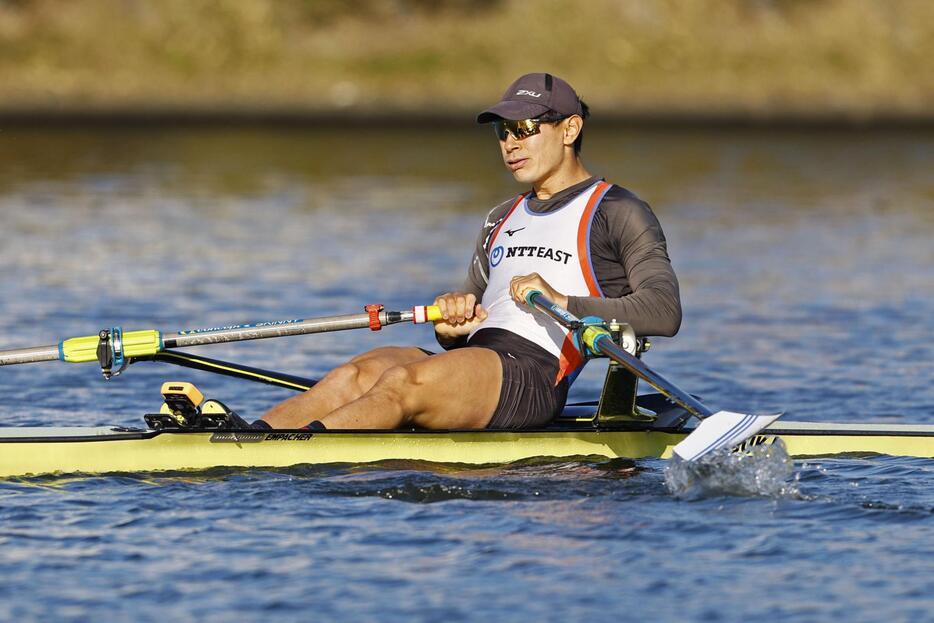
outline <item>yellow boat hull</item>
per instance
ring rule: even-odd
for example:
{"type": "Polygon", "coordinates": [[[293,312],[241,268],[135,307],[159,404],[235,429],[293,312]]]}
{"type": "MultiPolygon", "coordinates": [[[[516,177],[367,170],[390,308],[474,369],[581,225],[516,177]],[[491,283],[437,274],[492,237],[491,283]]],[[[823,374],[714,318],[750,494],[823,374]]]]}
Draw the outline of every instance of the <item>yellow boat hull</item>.
{"type": "MultiPolygon", "coordinates": [[[[601,456],[611,458],[670,457],[673,448],[687,433],[652,430],[639,424],[624,428],[596,428],[585,426],[535,431],[411,431],[332,431],[214,432],[142,431],[107,428],[0,428],[0,477],[62,473],[146,472],[172,470],[200,470],[218,467],[285,467],[303,464],[364,463],[394,459],[467,464],[501,464],[537,457],[601,456]]],[[[934,458],[934,426],[885,426],[789,422],[774,426],[765,432],[781,438],[792,456],[822,456],[847,453],[869,453],[934,458]]]]}

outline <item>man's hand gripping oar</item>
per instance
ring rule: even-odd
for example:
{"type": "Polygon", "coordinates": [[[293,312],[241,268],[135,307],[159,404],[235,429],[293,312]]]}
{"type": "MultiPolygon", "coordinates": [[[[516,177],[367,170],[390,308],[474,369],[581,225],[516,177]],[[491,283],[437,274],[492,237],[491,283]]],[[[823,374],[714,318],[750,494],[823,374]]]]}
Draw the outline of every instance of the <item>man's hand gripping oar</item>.
{"type": "Polygon", "coordinates": [[[546,314],[569,330],[578,332],[582,347],[593,353],[609,357],[649,384],[674,403],[682,407],[702,421],[700,425],[683,440],[673,448],[675,454],[685,460],[696,460],[716,450],[738,446],[758,433],[782,415],[758,415],[721,411],[714,412],[698,400],[651,369],[640,360],[616,344],[607,328],[603,324],[585,322],[546,298],[540,291],[534,290],[526,294],[526,301],[529,306],[546,314]]]}

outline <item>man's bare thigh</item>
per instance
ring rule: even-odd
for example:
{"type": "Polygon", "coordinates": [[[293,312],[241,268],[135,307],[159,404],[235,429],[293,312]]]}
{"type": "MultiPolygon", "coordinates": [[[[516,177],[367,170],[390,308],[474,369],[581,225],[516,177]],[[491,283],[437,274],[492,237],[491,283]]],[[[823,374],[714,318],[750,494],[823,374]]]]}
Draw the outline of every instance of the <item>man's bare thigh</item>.
{"type": "Polygon", "coordinates": [[[331,371],[313,387],[308,391],[290,398],[274,406],[263,418],[271,425],[278,428],[298,428],[335,410],[357,399],[371,389],[380,377],[389,369],[410,364],[429,357],[422,349],[411,347],[383,347],[358,355],[348,362],[331,371]]]}
{"type": "Polygon", "coordinates": [[[407,365],[411,372],[417,386],[407,410],[411,413],[411,420],[415,425],[428,428],[485,428],[498,405],[502,376],[502,367],[498,353],[488,349],[467,347],[445,352],[407,365]]]}

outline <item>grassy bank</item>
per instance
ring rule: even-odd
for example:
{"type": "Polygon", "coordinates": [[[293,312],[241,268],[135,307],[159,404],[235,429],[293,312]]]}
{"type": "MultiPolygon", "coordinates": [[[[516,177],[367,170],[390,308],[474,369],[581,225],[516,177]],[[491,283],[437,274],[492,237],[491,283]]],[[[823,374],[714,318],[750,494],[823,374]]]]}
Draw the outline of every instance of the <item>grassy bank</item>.
{"type": "Polygon", "coordinates": [[[88,111],[333,114],[467,114],[493,101],[517,74],[544,69],[568,78],[601,116],[664,116],[900,118],[934,117],[934,73],[923,70],[934,56],[934,3],[924,0],[499,0],[413,0],[342,2],[335,0],[82,0],[0,0],[0,113],[57,114],[88,111]]]}

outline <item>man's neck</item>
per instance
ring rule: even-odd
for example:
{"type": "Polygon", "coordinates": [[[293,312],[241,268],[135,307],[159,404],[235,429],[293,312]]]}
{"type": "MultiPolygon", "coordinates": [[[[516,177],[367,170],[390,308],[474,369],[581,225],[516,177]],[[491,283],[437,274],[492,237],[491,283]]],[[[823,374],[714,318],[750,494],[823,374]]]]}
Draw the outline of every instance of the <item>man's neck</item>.
{"type": "Polygon", "coordinates": [[[536,198],[541,199],[548,199],[558,192],[560,192],[593,176],[585,169],[579,158],[574,157],[572,162],[533,184],[533,188],[536,198]]]}

